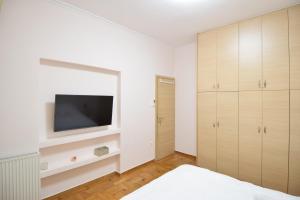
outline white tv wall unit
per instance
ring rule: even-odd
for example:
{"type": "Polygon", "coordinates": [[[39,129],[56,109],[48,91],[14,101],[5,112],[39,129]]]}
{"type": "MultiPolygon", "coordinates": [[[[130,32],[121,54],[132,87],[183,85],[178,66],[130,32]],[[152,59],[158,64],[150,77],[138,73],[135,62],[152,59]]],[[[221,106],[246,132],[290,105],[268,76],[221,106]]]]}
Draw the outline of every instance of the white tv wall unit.
{"type": "Polygon", "coordinates": [[[53,138],[42,141],[40,141],[40,146],[39,144],[40,149],[42,149],[65,144],[87,140],[111,135],[118,134],[120,133],[120,129],[107,129],[109,130],[105,130],[93,132],[70,135],[63,137],[53,138]]]}
{"type": "Polygon", "coordinates": [[[39,145],[40,157],[40,161],[49,163],[47,170],[40,170],[41,184],[41,198],[46,198],[69,189],[98,178],[112,172],[119,171],[120,165],[120,136],[121,132],[120,125],[120,83],[121,75],[120,71],[100,67],[42,58],[40,60],[39,98],[40,108],[40,140],[39,145]],[[114,99],[113,118],[111,126],[80,129],[53,133],[53,128],[54,96],[61,93],[78,94],[113,95],[114,99]],[[94,149],[103,146],[109,147],[109,153],[99,157],[94,155],[94,149]],[[92,84],[94,88],[88,88],[92,84]],[[103,88],[95,88],[102,85],[103,88]],[[63,81],[66,76],[67,82],[63,81]],[[88,91],[84,91],[86,86],[88,91]]]}
{"type": "Polygon", "coordinates": [[[86,165],[106,159],[120,154],[120,150],[119,146],[118,141],[111,141],[101,145],[101,140],[103,143],[103,138],[110,136],[115,136],[114,139],[119,139],[120,129],[111,129],[107,130],[89,133],[82,133],[84,134],[66,136],[61,138],[56,138],[45,140],[40,143],[41,161],[44,162],[48,162],[48,170],[41,170],[40,177],[43,178],[57,174],[86,165]],[[72,145],[71,143],[79,143],[73,146],[74,154],[72,155],[63,152],[63,151],[56,152],[56,154],[63,154],[66,156],[60,156],[60,159],[56,159],[53,156],[53,159],[47,160],[48,156],[47,157],[48,152],[53,152],[50,148],[55,148],[60,145],[72,145]],[[99,157],[94,155],[93,151],[95,147],[103,146],[104,145],[109,146],[109,153],[105,155],[99,157]],[[79,144],[84,142],[88,144],[85,151],[81,151],[80,154],[77,154],[76,148],[82,148],[83,145],[79,144]],[[71,156],[75,156],[77,157],[76,161],[70,161],[71,156]],[[101,139],[98,145],[92,142],[98,139],[101,139]]]}

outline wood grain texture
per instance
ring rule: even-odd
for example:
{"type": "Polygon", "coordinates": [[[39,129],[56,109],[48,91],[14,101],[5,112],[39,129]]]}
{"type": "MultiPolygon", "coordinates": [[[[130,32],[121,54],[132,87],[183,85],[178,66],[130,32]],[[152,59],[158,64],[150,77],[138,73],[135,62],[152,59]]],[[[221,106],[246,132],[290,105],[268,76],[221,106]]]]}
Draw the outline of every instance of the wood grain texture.
{"type": "Polygon", "coordinates": [[[173,154],[163,159],[156,161],[152,161],[141,166],[135,168],[131,170],[120,175],[116,173],[111,174],[88,183],[82,185],[72,189],[51,197],[50,197],[45,200],[117,200],[141,187],[146,184],[162,175],[167,172],[183,164],[195,164],[195,157],[176,152],[173,154]]]}
{"type": "Polygon", "coordinates": [[[216,92],[208,92],[204,93],[199,93],[198,96],[198,122],[197,128],[198,126],[197,147],[197,164],[201,167],[216,171],[216,148],[217,150],[216,143],[216,92]]]}
{"type": "Polygon", "coordinates": [[[266,83],[265,90],[280,90],[289,89],[289,57],[288,34],[288,19],[287,10],[286,9],[278,11],[266,15],[262,17],[263,53],[263,78],[266,83]]]}
{"type": "Polygon", "coordinates": [[[288,192],[291,194],[300,196],[300,90],[291,90],[290,97],[290,147],[289,168],[289,185],[288,192]]]}
{"type": "Polygon", "coordinates": [[[224,174],[237,178],[238,178],[238,92],[218,92],[217,95],[217,171],[224,174]]]}
{"type": "Polygon", "coordinates": [[[217,46],[216,35],[216,31],[209,31],[211,32],[207,32],[199,34],[198,35],[198,73],[198,91],[215,91],[216,89],[216,80],[217,54],[216,56],[217,50],[216,51],[217,46]]]}
{"type": "Polygon", "coordinates": [[[262,31],[261,28],[262,22],[260,17],[244,21],[239,24],[239,91],[252,90],[261,90],[262,86],[262,40],[261,35],[262,31]]]}
{"type": "Polygon", "coordinates": [[[300,89],[300,5],[298,5],[288,9],[289,17],[289,34],[290,54],[290,85],[291,89],[300,89]]]}
{"type": "Polygon", "coordinates": [[[160,159],[171,154],[175,151],[175,78],[170,78],[162,77],[158,76],[157,79],[156,113],[157,117],[156,124],[156,159],[160,159]]]}
{"type": "Polygon", "coordinates": [[[262,136],[263,132],[262,127],[262,91],[245,91],[239,93],[239,179],[256,184],[257,185],[261,185],[261,181],[262,147],[262,136]]]}
{"type": "MultiPolygon", "coordinates": [[[[216,46],[217,58],[216,79],[214,75],[214,69],[209,72],[214,80],[209,80],[209,76],[204,77],[199,68],[199,62],[203,59],[198,53],[198,93],[203,76],[206,83],[217,81],[216,89],[217,99],[217,120],[221,124],[217,131],[217,171],[235,177],[238,170],[240,179],[249,181],[253,183],[277,190],[287,192],[289,177],[289,192],[296,194],[299,190],[300,171],[298,162],[300,158],[298,154],[299,148],[298,127],[299,121],[297,111],[300,100],[292,100],[290,105],[289,93],[300,88],[300,4],[290,8],[277,11],[255,18],[239,22],[238,27],[234,24],[212,30],[210,33],[216,33],[216,42],[214,37],[213,44],[208,44],[210,40],[205,40],[207,46],[216,46]],[[221,104],[222,93],[236,91],[236,86],[240,94],[239,102],[233,103],[223,95],[225,103],[221,104]],[[233,121],[237,104],[240,109],[238,127],[233,121]],[[238,145],[240,155],[236,160],[234,150],[238,145]],[[239,130],[238,142],[234,142],[236,137],[236,126],[239,130]],[[239,160],[239,170],[235,169],[235,161],[239,160]],[[267,130],[264,135],[264,126],[267,130]],[[290,133],[290,128],[295,131],[290,133]],[[292,121],[290,126],[290,116],[292,121]],[[221,134],[226,132],[231,134],[221,134]],[[261,127],[259,136],[258,131],[261,127]]],[[[212,132],[211,123],[215,109],[210,101],[197,111],[198,121],[198,138],[200,129],[204,133],[212,132]],[[199,119],[208,123],[199,127],[199,119]]],[[[214,148],[214,143],[201,144],[200,139],[203,135],[198,140],[198,158],[210,155],[214,148]],[[210,151],[204,151],[203,146],[210,151]]],[[[204,98],[201,93],[198,97],[198,104],[204,98]]],[[[210,135],[212,142],[213,134],[210,135]]]]}
{"type": "Polygon", "coordinates": [[[285,192],[287,192],[288,174],[288,163],[289,141],[289,91],[263,91],[263,125],[265,130],[263,136],[262,173],[262,186],[285,192]]]}
{"type": "Polygon", "coordinates": [[[217,87],[218,91],[238,91],[238,24],[232,24],[218,29],[217,34],[217,87]]]}

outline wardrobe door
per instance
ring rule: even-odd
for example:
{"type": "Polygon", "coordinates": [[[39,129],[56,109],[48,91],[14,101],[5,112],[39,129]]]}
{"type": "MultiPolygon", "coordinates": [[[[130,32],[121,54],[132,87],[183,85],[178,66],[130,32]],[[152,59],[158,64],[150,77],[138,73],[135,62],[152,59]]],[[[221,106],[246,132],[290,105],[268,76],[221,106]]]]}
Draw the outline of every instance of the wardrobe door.
{"type": "Polygon", "coordinates": [[[238,178],[238,92],[218,92],[217,97],[217,171],[230,176],[238,178]]]}
{"type": "Polygon", "coordinates": [[[261,176],[262,142],[262,91],[245,91],[239,93],[239,179],[256,184],[257,185],[261,185],[261,176]]]}
{"type": "Polygon", "coordinates": [[[262,85],[262,50],[261,29],[261,17],[249,20],[240,23],[239,26],[239,91],[248,90],[260,90],[262,85]]]}
{"type": "Polygon", "coordinates": [[[289,140],[289,91],[264,91],[263,94],[263,141],[262,174],[262,186],[285,192],[287,192],[288,170],[288,162],[289,140]]]}
{"type": "Polygon", "coordinates": [[[217,32],[217,89],[220,91],[238,91],[238,24],[233,24],[220,29],[217,32]]]}
{"type": "Polygon", "coordinates": [[[198,93],[198,111],[197,116],[198,122],[197,126],[198,130],[197,143],[198,148],[197,149],[197,164],[202,167],[212,170],[216,171],[216,92],[207,92],[205,93],[198,93]]]}
{"type": "Polygon", "coordinates": [[[212,32],[207,32],[198,34],[198,91],[215,91],[216,89],[216,36],[216,32],[214,31],[210,31],[212,32]]]}
{"type": "Polygon", "coordinates": [[[289,32],[290,52],[290,85],[291,89],[300,89],[300,5],[298,5],[294,7],[288,9],[289,17],[289,32]]]}
{"type": "Polygon", "coordinates": [[[285,9],[263,16],[262,24],[263,42],[263,74],[264,88],[267,90],[276,90],[289,89],[289,59],[288,36],[288,19],[287,10],[285,9]]]}
{"type": "Polygon", "coordinates": [[[300,90],[291,90],[290,99],[290,149],[289,170],[289,185],[288,192],[291,194],[300,196],[300,90]]]}

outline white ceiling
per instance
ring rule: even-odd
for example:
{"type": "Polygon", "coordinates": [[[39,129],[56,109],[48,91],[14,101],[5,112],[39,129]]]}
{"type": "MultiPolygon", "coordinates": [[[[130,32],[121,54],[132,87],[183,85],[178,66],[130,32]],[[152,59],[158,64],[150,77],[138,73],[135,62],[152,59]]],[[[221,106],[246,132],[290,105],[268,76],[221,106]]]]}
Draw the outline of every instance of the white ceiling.
{"type": "Polygon", "coordinates": [[[289,6],[300,2],[300,0],[61,0],[88,11],[134,30],[147,34],[172,45],[177,46],[193,41],[195,37],[195,33],[207,30],[216,27],[263,14],[275,10],[289,6]]]}

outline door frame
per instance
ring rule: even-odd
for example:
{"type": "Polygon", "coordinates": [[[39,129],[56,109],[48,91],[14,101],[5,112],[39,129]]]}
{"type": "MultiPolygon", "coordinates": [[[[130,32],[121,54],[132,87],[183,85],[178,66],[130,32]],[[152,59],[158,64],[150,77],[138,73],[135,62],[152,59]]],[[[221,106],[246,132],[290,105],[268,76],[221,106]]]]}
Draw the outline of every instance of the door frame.
{"type": "MultiPolygon", "coordinates": [[[[154,101],[155,107],[155,160],[158,160],[157,155],[157,147],[158,141],[157,143],[158,135],[158,125],[157,120],[158,116],[158,105],[157,101],[158,97],[158,82],[160,78],[171,79],[174,81],[174,101],[176,104],[176,86],[175,77],[159,75],[156,75],[155,78],[155,97],[154,101]]],[[[175,105],[174,107],[174,112],[175,110],[175,105]]],[[[174,136],[175,134],[175,129],[174,131],[174,136]]],[[[175,121],[174,124],[175,126],[175,121]]],[[[175,141],[174,142],[175,144],[175,141]]]]}

